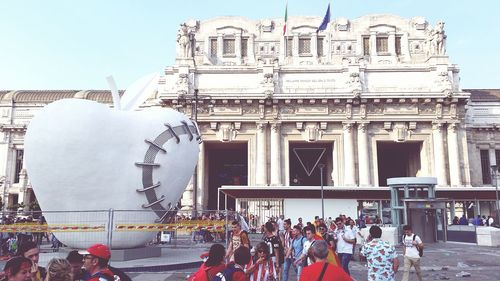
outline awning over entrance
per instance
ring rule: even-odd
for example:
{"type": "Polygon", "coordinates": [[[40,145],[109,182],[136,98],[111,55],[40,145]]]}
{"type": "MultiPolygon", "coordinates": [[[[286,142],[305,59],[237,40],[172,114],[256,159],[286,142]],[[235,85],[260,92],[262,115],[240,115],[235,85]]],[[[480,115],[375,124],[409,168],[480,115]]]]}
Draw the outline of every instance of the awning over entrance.
{"type": "MultiPolygon", "coordinates": [[[[317,186],[282,186],[278,187],[274,186],[223,186],[219,189],[220,195],[224,194],[233,198],[250,198],[254,199],[263,198],[309,198],[307,199],[321,198],[321,187],[317,186]]],[[[333,187],[329,186],[324,188],[324,199],[341,199],[345,198],[368,199],[390,199],[390,191],[388,187],[333,187]]]]}
{"type": "MultiPolygon", "coordinates": [[[[321,198],[321,187],[317,186],[225,186],[219,187],[219,196],[226,196],[234,198],[245,198],[249,199],[270,198],[282,199],[287,198],[321,198]]],[[[390,200],[390,191],[389,187],[336,187],[328,186],[324,188],[324,199],[342,199],[347,198],[363,200],[390,200]]],[[[492,200],[495,198],[495,187],[436,187],[436,198],[446,198],[449,200],[492,200]]]]}

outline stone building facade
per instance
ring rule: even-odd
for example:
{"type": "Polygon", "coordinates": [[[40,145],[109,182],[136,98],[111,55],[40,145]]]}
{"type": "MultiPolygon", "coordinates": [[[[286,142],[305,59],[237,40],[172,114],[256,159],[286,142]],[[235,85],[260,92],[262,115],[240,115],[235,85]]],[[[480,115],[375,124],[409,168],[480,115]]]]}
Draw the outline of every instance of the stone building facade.
{"type": "MultiPolygon", "coordinates": [[[[317,32],[321,17],[289,17],[287,25],[287,34],[283,34],[283,19],[251,20],[239,17],[219,17],[204,21],[190,20],[180,26],[177,41],[178,48],[174,65],[167,67],[158,84],[158,91],[152,94],[140,110],[156,107],[174,108],[197,120],[203,139],[195,184],[188,187],[181,201],[183,208],[192,207],[195,193],[198,209],[218,209],[218,188],[222,185],[244,185],[268,188],[275,186],[319,186],[321,180],[332,189],[343,187],[358,188],[361,209],[374,202],[360,190],[385,187],[387,178],[401,176],[432,176],[438,178],[438,186],[444,190],[455,188],[456,198],[450,198],[451,215],[457,207],[468,213],[467,202],[476,202],[477,210],[473,213],[493,213],[491,198],[492,185],[490,165],[500,162],[500,92],[496,90],[465,90],[460,87],[459,69],[446,54],[446,38],[444,23],[431,24],[423,18],[407,19],[391,15],[370,15],[351,20],[341,18],[332,20],[326,30],[317,32]],[[318,164],[324,164],[324,175],[319,174],[318,164]]],[[[5,91],[0,93],[1,125],[4,140],[0,146],[0,161],[4,166],[3,189],[9,205],[32,200],[27,176],[22,167],[23,136],[28,122],[37,110],[53,100],[69,97],[84,98],[110,103],[111,95],[104,91],[5,91]]],[[[235,201],[233,207],[240,210],[242,201],[235,201]]],[[[377,208],[381,211],[384,203],[379,199],[377,208]]]]}

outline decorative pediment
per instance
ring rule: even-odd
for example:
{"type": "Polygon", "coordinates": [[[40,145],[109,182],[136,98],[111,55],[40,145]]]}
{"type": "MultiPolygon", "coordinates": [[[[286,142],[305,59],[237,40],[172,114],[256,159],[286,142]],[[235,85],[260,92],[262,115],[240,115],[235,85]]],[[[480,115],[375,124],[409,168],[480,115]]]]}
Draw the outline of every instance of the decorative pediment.
{"type": "Polygon", "coordinates": [[[299,25],[301,26],[296,26],[291,28],[292,33],[303,34],[312,35],[310,34],[316,33],[316,31],[318,27],[317,26],[303,25],[299,25]]]}
{"type": "Polygon", "coordinates": [[[232,26],[224,26],[216,29],[217,33],[217,34],[228,35],[234,35],[246,33],[247,31],[240,27],[232,26]]]}
{"type": "Polygon", "coordinates": [[[393,25],[381,24],[377,24],[379,25],[374,25],[369,27],[370,32],[383,33],[381,34],[386,33],[388,34],[392,32],[396,32],[396,27],[393,25]]]}

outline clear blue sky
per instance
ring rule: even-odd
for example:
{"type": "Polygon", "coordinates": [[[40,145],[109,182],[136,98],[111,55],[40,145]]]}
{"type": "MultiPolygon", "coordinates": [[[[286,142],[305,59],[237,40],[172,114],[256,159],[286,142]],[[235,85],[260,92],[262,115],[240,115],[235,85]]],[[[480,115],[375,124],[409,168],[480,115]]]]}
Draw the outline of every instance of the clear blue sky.
{"type": "MultiPolygon", "coordinates": [[[[119,88],[125,88],[140,77],[153,72],[162,72],[165,67],[173,64],[175,53],[175,37],[179,24],[190,18],[203,20],[218,16],[230,15],[243,16],[251,19],[270,18],[283,18],[285,0],[253,0],[249,1],[209,0],[47,0],[2,0],[0,4],[0,89],[6,90],[35,89],[107,89],[106,76],[113,74],[119,88]]],[[[452,62],[460,65],[462,88],[500,88],[500,78],[498,74],[500,38],[498,30],[500,14],[500,0],[337,0],[332,2],[332,17],[345,17],[351,19],[371,13],[389,13],[406,17],[423,16],[434,26],[438,20],[445,20],[448,38],[447,47],[452,62]]],[[[307,15],[324,16],[328,0],[289,0],[288,16],[307,15]]]]}

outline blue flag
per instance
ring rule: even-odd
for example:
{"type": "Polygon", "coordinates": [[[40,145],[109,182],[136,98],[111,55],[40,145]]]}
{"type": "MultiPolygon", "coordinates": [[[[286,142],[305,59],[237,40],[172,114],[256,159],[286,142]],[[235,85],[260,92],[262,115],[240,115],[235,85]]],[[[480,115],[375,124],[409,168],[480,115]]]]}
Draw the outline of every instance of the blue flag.
{"type": "Polygon", "coordinates": [[[330,21],[330,4],[328,4],[328,7],[325,15],[323,20],[321,24],[318,28],[317,31],[317,33],[322,30],[325,30],[327,28],[328,24],[330,21]]]}

